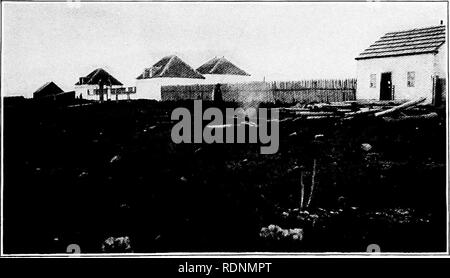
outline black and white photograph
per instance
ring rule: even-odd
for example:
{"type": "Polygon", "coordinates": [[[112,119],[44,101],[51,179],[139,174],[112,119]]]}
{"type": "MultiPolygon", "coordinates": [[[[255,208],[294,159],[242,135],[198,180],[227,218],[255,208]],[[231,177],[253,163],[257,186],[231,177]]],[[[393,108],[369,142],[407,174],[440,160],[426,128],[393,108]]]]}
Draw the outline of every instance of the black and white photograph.
{"type": "MultiPolygon", "coordinates": [[[[52,2],[1,1],[1,255],[7,257],[191,257],[330,257],[375,257],[448,256],[448,83],[448,2],[139,2],[56,1],[52,2]]],[[[232,264],[220,266],[220,272],[271,272],[270,259],[263,264],[248,265],[232,264]]],[[[214,266],[191,266],[188,261],[173,272],[219,272],[214,266]]]]}

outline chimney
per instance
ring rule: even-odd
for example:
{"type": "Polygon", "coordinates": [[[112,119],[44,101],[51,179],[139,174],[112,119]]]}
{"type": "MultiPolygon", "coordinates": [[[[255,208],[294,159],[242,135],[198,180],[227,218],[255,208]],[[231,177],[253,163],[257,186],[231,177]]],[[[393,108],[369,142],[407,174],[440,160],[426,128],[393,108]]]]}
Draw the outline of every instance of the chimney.
{"type": "Polygon", "coordinates": [[[440,25],[443,25],[443,20],[441,20],[440,23],[440,25]]]}

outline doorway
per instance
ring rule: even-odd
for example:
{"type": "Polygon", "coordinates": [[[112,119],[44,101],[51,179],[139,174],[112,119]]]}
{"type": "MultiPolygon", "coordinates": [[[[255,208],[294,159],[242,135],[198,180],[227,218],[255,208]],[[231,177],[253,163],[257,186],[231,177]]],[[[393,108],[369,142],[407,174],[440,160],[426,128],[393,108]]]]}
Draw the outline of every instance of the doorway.
{"type": "Polygon", "coordinates": [[[437,76],[433,78],[433,87],[434,85],[433,92],[433,103],[434,105],[439,107],[440,106],[445,102],[445,97],[446,79],[444,78],[439,78],[439,76],[437,76]]]}
{"type": "Polygon", "coordinates": [[[392,77],[391,72],[384,72],[386,73],[381,73],[380,86],[380,100],[392,100],[392,77]]]}

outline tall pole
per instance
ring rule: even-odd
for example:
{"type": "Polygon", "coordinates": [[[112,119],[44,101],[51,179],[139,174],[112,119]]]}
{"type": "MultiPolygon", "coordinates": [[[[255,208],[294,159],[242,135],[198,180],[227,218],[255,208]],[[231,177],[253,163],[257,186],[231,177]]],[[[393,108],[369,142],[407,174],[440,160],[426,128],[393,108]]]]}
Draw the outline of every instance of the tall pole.
{"type": "Polygon", "coordinates": [[[103,97],[103,84],[100,80],[99,85],[99,98],[100,102],[103,102],[104,98],[103,97]]]}

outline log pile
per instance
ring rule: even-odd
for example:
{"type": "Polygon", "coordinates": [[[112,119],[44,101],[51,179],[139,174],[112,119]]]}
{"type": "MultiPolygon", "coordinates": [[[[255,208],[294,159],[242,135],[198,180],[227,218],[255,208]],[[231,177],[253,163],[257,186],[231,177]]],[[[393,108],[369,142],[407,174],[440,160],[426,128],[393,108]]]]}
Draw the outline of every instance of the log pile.
{"type": "Polygon", "coordinates": [[[421,104],[427,99],[425,98],[419,98],[419,99],[408,101],[403,100],[387,101],[377,101],[371,100],[353,101],[329,103],[321,103],[302,105],[297,105],[290,107],[279,108],[285,116],[295,120],[302,119],[310,120],[321,119],[329,119],[350,120],[370,117],[381,118],[387,121],[396,121],[416,119],[430,119],[438,116],[436,112],[431,112],[426,109],[418,107],[421,104]]]}

